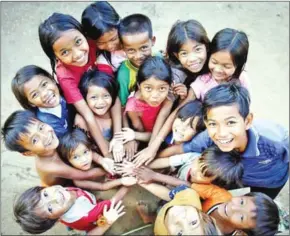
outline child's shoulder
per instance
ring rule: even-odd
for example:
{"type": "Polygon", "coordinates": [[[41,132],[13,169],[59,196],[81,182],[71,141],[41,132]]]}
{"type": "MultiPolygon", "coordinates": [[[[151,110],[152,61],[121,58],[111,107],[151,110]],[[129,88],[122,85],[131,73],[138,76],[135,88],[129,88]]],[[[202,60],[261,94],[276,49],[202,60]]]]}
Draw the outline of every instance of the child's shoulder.
{"type": "Polygon", "coordinates": [[[199,75],[196,79],[195,81],[204,83],[208,83],[208,82],[212,81],[212,77],[211,73],[207,73],[205,74],[199,75]]]}

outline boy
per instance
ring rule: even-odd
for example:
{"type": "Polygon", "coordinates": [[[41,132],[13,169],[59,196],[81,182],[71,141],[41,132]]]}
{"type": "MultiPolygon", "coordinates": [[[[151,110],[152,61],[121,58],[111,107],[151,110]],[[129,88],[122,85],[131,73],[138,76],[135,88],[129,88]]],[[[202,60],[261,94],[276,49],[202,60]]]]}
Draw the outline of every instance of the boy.
{"type": "MultiPolygon", "coordinates": [[[[18,152],[26,156],[36,156],[35,163],[37,171],[43,185],[48,186],[56,184],[64,184],[66,179],[82,180],[86,179],[95,178],[104,175],[104,170],[100,168],[94,168],[88,171],[81,171],[69,166],[62,161],[57,153],[56,148],[58,147],[59,141],[52,127],[47,124],[40,122],[31,111],[16,111],[10,115],[2,128],[2,134],[5,145],[9,150],[18,152]]],[[[103,166],[106,170],[110,171],[109,162],[106,162],[106,158],[101,158],[97,158],[100,160],[99,164],[103,166]]]]}
{"type": "Polygon", "coordinates": [[[262,192],[274,199],[278,194],[288,180],[289,160],[289,135],[287,130],[280,126],[270,122],[257,120],[252,127],[253,115],[249,110],[250,104],[250,97],[246,88],[233,84],[224,84],[211,89],[205,96],[203,103],[203,114],[204,120],[207,130],[199,134],[189,142],[175,148],[174,153],[193,152],[201,152],[208,147],[214,144],[218,146],[222,151],[227,152],[234,149],[241,153],[242,158],[242,162],[244,166],[243,184],[250,187],[252,192],[262,192]]]}

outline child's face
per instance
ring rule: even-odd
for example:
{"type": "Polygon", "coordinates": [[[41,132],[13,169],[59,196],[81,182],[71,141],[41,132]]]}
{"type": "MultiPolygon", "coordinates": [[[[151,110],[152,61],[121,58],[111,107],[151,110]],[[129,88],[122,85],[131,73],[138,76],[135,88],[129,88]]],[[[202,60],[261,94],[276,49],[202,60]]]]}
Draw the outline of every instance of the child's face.
{"type": "Polygon", "coordinates": [[[199,119],[199,117],[195,117],[193,120],[192,117],[190,117],[185,120],[179,119],[181,118],[176,118],[174,121],[172,128],[174,141],[180,143],[188,141],[192,139],[192,138],[196,133],[196,126],[199,119]]]}
{"type": "Polygon", "coordinates": [[[209,65],[209,69],[214,79],[218,82],[225,82],[229,81],[230,77],[234,74],[236,68],[231,57],[230,53],[227,51],[220,51],[215,53],[210,56],[209,65]]]}
{"type": "Polygon", "coordinates": [[[96,39],[96,44],[98,48],[98,49],[111,52],[115,51],[120,49],[120,42],[118,34],[118,30],[114,28],[113,29],[109,31],[104,33],[97,41],[96,39]]]}
{"type": "Polygon", "coordinates": [[[39,202],[35,210],[37,214],[44,218],[54,219],[58,219],[59,218],[71,208],[75,201],[75,198],[70,192],[66,191],[66,189],[59,185],[55,185],[55,186],[48,187],[41,190],[41,197],[39,202]]]}
{"type": "Polygon", "coordinates": [[[256,220],[255,220],[257,208],[254,201],[254,198],[249,196],[243,196],[239,197],[235,197],[229,202],[223,203],[220,207],[219,205],[218,211],[222,218],[231,223],[235,228],[240,229],[248,229],[255,228],[256,224],[256,220]]]}
{"type": "Polygon", "coordinates": [[[252,114],[250,113],[245,119],[240,115],[238,105],[234,103],[233,105],[223,106],[216,107],[211,109],[207,112],[207,119],[205,123],[210,137],[217,146],[224,152],[228,152],[234,149],[242,153],[246,148],[248,142],[247,133],[246,131],[250,128],[252,121],[252,114]]]}
{"type": "Polygon", "coordinates": [[[201,226],[199,214],[196,208],[192,206],[172,206],[167,212],[165,219],[165,224],[168,231],[169,235],[202,235],[204,234],[203,230],[201,226]]]}
{"type": "Polygon", "coordinates": [[[71,154],[69,160],[69,161],[75,168],[83,170],[87,170],[91,168],[92,160],[92,155],[93,155],[91,150],[87,148],[84,144],[80,143],[77,147],[71,154]]]}
{"type": "Polygon", "coordinates": [[[146,103],[153,107],[156,107],[160,105],[166,98],[168,94],[169,90],[169,84],[164,81],[157,79],[153,77],[150,77],[150,78],[142,82],[139,87],[142,98],[146,103]]]}
{"type": "Polygon", "coordinates": [[[190,173],[190,182],[193,183],[206,184],[210,184],[216,177],[217,176],[208,177],[204,176],[204,175],[201,170],[202,170],[201,165],[199,162],[199,157],[197,158],[195,158],[192,163],[190,173]]]}
{"type": "Polygon", "coordinates": [[[193,40],[187,40],[182,46],[177,54],[175,54],[175,55],[180,62],[183,67],[189,71],[193,73],[197,73],[201,71],[206,61],[207,57],[207,53],[205,45],[197,42],[193,40]]]}
{"type": "Polygon", "coordinates": [[[24,92],[25,95],[32,107],[51,108],[56,107],[60,102],[60,96],[58,87],[57,87],[55,82],[48,78],[42,75],[37,75],[33,77],[32,78],[32,79],[25,83],[23,88],[24,92]]]}
{"type": "Polygon", "coordinates": [[[70,65],[81,67],[86,65],[88,63],[89,55],[89,46],[87,41],[83,34],[81,33],[77,30],[71,29],[73,30],[68,30],[63,32],[59,38],[57,39],[53,45],[53,50],[56,56],[59,60],[65,64],[70,65]]]}
{"type": "Polygon", "coordinates": [[[28,131],[26,134],[22,134],[20,135],[19,144],[28,150],[29,150],[30,155],[34,154],[43,156],[44,155],[48,155],[54,152],[58,146],[59,142],[59,141],[53,129],[49,124],[43,123],[38,120],[33,120],[29,125],[28,123],[27,130],[28,131]]]}
{"type": "Polygon", "coordinates": [[[105,115],[109,110],[112,104],[112,98],[108,91],[104,88],[97,86],[93,85],[95,86],[90,86],[88,89],[88,94],[87,92],[86,100],[90,109],[96,114],[96,115],[101,116],[105,115]]]}
{"type": "Polygon", "coordinates": [[[123,47],[126,54],[131,63],[136,67],[139,68],[148,57],[151,56],[152,52],[152,48],[154,45],[155,41],[155,37],[154,36],[151,40],[149,37],[148,32],[145,32],[141,33],[123,35],[122,37],[123,47]]]}

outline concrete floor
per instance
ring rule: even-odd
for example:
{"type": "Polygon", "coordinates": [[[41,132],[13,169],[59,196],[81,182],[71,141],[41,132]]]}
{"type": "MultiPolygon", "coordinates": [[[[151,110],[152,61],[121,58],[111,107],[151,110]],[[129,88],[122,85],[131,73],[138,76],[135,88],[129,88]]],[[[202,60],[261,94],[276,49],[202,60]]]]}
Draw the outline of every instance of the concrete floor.
{"type": "MultiPolygon", "coordinates": [[[[157,39],[155,49],[164,49],[169,31],[173,23],[177,20],[195,19],[201,22],[207,31],[210,38],[220,29],[229,27],[245,31],[249,37],[250,45],[248,61],[246,68],[250,77],[252,88],[252,109],[256,117],[271,119],[289,128],[289,3],[283,2],[246,2],[242,3],[216,2],[185,2],[181,3],[175,2],[111,2],[121,17],[134,13],[142,13],[148,15],[152,21],[154,33],[157,39]]],[[[12,78],[20,67],[30,64],[38,65],[51,72],[49,61],[41,48],[38,37],[38,25],[54,12],[59,12],[73,15],[76,19],[80,20],[82,11],[90,3],[80,2],[1,2],[1,127],[9,115],[20,107],[13,95],[10,86],[12,78]]],[[[2,144],[1,153],[1,168],[2,172],[1,181],[1,235],[14,235],[25,234],[13,220],[12,206],[15,198],[26,189],[40,183],[35,171],[33,158],[21,156],[20,154],[7,151],[2,144]]],[[[135,210],[135,201],[141,199],[146,199],[156,204],[157,198],[135,186],[125,199],[127,214],[117,221],[107,234],[114,234],[118,235],[143,225],[135,210]]],[[[277,198],[289,211],[289,187],[288,183],[277,198]]],[[[62,235],[67,234],[64,227],[60,224],[45,234],[62,235]]],[[[152,228],[135,233],[144,235],[152,233],[152,228]]],[[[114,190],[105,193],[110,197],[114,190]]]]}

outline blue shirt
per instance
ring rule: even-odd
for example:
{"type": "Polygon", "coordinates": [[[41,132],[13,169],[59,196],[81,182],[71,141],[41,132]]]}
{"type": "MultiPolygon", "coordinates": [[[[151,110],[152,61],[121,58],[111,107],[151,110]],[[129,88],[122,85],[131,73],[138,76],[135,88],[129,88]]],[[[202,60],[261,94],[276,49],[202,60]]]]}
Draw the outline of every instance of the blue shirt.
{"type": "MultiPolygon", "coordinates": [[[[273,188],[277,188],[283,186],[288,179],[289,161],[289,134],[288,130],[281,126],[272,122],[264,120],[256,120],[251,128],[247,131],[248,143],[245,151],[241,153],[243,166],[244,166],[244,172],[242,180],[244,185],[256,187],[273,188]]],[[[208,134],[207,130],[206,130],[196,136],[190,141],[183,144],[183,148],[184,152],[202,152],[207,148],[214,145],[208,134]]]]}

